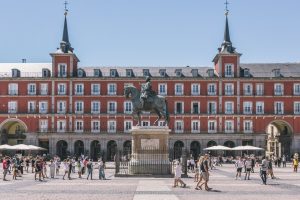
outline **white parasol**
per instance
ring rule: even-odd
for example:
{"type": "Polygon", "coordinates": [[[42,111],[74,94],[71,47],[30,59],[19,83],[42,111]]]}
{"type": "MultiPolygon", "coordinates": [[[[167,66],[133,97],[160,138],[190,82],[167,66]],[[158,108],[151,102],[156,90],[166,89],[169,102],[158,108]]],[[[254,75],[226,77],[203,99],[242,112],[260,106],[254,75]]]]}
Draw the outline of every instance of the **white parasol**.
{"type": "Polygon", "coordinates": [[[15,150],[31,150],[29,146],[28,148],[28,145],[23,144],[20,144],[12,146],[12,149],[15,150]]]}
{"type": "Polygon", "coordinates": [[[28,145],[28,146],[30,149],[31,150],[47,150],[44,148],[32,145],[28,145]]]}
{"type": "Polygon", "coordinates": [[[203,149],[206,150],[212,150],[210,151],[217,150],[223,150],[224,151],[229,150],[233,150],[230,148],[225,146],[219,145],[215,146],[214,146],[203,149]]]}
{"type": "Polygon", "coordinates": [[[252,146],[247,146],[249,145],[245,146],[238,146],[231,149],[234,150],[241,150],[239,151],[247,150],[251,151],[251,150],[255,151],[260,150],[265,150],[263,148],[252,146]]]}
{"type": "Polygon", "coordinates": [[[14,148],[10,145],[4,144],[5,145],[0,145],[0,150],[10,150],[14,148]]]}

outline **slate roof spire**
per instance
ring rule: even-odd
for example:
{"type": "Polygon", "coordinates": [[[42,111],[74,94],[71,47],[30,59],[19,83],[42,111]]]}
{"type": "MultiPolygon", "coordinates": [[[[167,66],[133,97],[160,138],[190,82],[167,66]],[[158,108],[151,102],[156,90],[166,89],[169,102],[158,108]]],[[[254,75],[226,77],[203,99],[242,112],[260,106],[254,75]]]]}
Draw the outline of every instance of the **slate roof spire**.
{"type": "Polygon", "coordinates": [[[65,3],[65,8],[64,17],[65,15],[64,24],[62,40],[60,44],[60,48],[63,53],[67,53],[71,52],[71,53],[73,52],[73,48],[71,47],[71,43],[69,41],[68,29],[67,22],[67,16],[68,12],[67,5],[68,4],[66,0],[65,3]]]}

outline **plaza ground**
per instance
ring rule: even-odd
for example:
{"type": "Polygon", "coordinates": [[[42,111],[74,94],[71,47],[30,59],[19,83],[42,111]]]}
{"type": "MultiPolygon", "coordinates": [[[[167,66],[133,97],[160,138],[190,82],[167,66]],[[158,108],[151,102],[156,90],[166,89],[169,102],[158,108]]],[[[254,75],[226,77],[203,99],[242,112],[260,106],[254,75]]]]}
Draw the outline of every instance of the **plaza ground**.
{"type": "MultiPolygon", "coordinates": [[[[72,174],[73,180],[63,180],[61,175],[56,177],[56,179],[46,179],[42,182],[33,180],[34,176],[33,173],[25,174],[18,180],[12,180],[12,176],[8,175],[9,182],[0,181],[0,200],[17,200],[21,199],[36,200],[71,200],[78,199],[83,200],[87,199],[92,200],[116,200],[132,200],[181,200],[204,199],[220,199],[224,200],[229,199],[249,200],[250,199],[256,200],[269,199],[275,200],[284,199],[295,200],[300,198],[300,173],[293,173],[290,165],[286,168],[274,168],[275,175],[277,179],[268,179],[268,185],[261,185],[261,181],[258,173],[258,168],[255,169],[257,173],[251,174],[251,180],[234,180],[235,170],[234,165],[227,164],[214,170],[212,170],[209,185],[213,190],[209,192],[199,190],[195,190],[195,184],[192,178],[186,178],[182,179],[187,183],[187,188],[172,188],[173,184],[173,179],[169,178],[114,178],[112,169],[108,169],[106,173],[108,180],[98,180],[98,170],[94,169],[94,180],[78,179],[78,174],[72,174]]],[[[0,169],[1,173],[0,178],[2,178],[2,169],[0,169]]]]}

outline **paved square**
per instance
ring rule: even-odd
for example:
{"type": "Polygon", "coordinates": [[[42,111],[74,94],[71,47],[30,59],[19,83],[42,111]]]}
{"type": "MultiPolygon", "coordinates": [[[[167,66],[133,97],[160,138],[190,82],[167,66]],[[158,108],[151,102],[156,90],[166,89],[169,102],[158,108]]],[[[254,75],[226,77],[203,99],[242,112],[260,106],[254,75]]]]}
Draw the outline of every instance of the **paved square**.
{"type": "MultiPolygon", "coordinates": [[[[97,179],[93,180],[79,179],[76,174],[72,174],[73,180],[62,180],[62,176],[57,176],[56,179],[47,179],[42,182],[33,180],[33,173],[25,174],[17,180],[13,180],[11,175],[8,176],[9,182],[0,181],[0,200],[17,200],[21,199],[38,200],[63,200],[78,199],[82,200],[87,199],[98,200],[96,199],[107,200],[128,200],[176,200],[199,199],[211,199],[222,200],[231,199],[247,200],[251,199],[258,200],[266,199],[279,200],[283,199],[294,200],[299,199],[300,191],[300,173],[293,173],[291,167],[283,168],[274,168],[275,175],[277,179],[268,179],[268,185],[261,185],[261,181],[258,172],[258,167],[255,174],[251,174],[251,180],[234,180],[235,170],[234,165],[225,165],[212,171],[209,186],[214,189],[210,192],[194,190],[195,184],[192,178],[187,178],[183,179],[187,184],[188,188],[172,188],[173,183],[173,179],[167,178],[114,178],[112,170],[107,170],[106,175],[109,180],[102,181],[97,179]]],[[[97,178],[98,170],[94,170],[94,178],[97,178]]]]}

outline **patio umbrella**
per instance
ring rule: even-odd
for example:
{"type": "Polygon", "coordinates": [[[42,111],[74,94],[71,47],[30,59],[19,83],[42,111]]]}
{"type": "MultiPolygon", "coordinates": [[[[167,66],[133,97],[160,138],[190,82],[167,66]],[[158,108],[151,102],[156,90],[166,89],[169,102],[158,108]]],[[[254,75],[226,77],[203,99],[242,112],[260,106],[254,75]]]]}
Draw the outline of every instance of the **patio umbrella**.
{"type": "Polygon", "coordinates": [[[23,144],[20,144],[12,146],[12,149],[15,150],[30,150],[30,146],[29,148],[28,145],[23,144]]]}
{"type": "Polygon", "coordinates": [[[44,148],[32,145],[28,145],[28,146],[30,149],[28,150],[47,150],[44,148]]]}
{"type": "Polygon", "coordinates": [[[247,150],[251,151],[252,149],[253,151],[260,150],[265,150],[263,148],[252,146],[238,146],[231,149],[234,150],[241,150],[239,151],[247,150]]]}
{"type": "Polygon", "coordinates": [[[229,150],[233,150],[230,148],[225,146],[219,145],[218,146],[214,146],[203,149],[205,150],[209,150],[213,151],[214,150],[220,150],[224,151],[229,150]]]}
{"type": "Polygon", "coordinates": [[[0,145],[0,150],[11,150],[13,147],[11,145],[3,144],[5,145],[0,145]]]}

